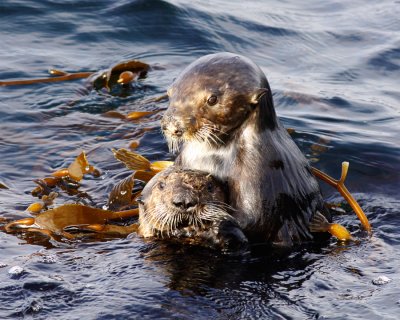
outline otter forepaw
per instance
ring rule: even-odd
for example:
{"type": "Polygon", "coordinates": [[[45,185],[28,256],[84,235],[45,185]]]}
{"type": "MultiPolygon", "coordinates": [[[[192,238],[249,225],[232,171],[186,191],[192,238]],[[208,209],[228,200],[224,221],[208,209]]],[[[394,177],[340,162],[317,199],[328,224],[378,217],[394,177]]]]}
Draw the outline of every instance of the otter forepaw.
{"type": "Polygon", "coordinates": [[[237,252],[241,252],[247,250],[249,242],[247,238],[236,222],[229,220],[220,222],[215,228],[216,232],[217,241],[223,252],[227,253],[237,252]]]}

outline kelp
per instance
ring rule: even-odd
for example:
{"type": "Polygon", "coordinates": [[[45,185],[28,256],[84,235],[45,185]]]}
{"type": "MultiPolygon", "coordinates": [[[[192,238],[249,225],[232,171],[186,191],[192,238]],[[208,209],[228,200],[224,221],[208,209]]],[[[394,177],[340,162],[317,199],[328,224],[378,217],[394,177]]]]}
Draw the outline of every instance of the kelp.
{"type": "Polygon", "coordinates": [[[92,81],[94,89],[99,90],[105,88],[109,91],[111,91],[112,87],[119,84],[126,84],[131,82],[138,78],[144,78],[151,67],[147,64],[137,60],[129,60],[131,61],[122,62],[115,65],[109,69],[103,72],[98,76],[95,77],[92,81]]]}
{"type": "Polygon", "coordinates": [[[30,205],[27,210],[34,213],[37,213],[48,208],[52,203],[57,195],[55,190],[62,191],[69,195],[74,195],[83,198],[91,199],[91,197],[86,193],[79,190],[80,186],[80,182],[86,174],[90,174],[95,177],[100,176],[100,171],[90,164],[87,159],[85,152],[82,151],[67,168],[59,169],[52,173],[52,177],[45,177],[41,179],[35,179],[34,182],[38,186],[32,190],[31,194],[35,197],[40,198],[42,202],[36,202],[30,205]]]}
{"type": "Polygon", "coordinates": [[[159,110],[151,111],[135,111],[131,112],[126,115],[123,114],[117,111],[112,110],[104,113],[103,116],[111,118],[114,118],[124,120],[138,120],[149,115],[155,114],[155,113],[159,112],[159,110]]]}
{"type": "MultiPolygon", "coordinates": [[[[137,217],[139,213],[136,200],[140,195],[141,190],[135,190],[136,181],[148,182],[154,175],[172,165],[173,161],[161,161],[151,162],[140,154],[124,149],[113,150],[114,157],[123,163],[126,167],[134,172],[114,186],[109,196],[106,210],[78,204],[66,204],[50,210],[48,208],[57,196],[57,192],[51,191],[54,187],[65,187],[65,183],[70,184],[67,188],[78,189],[79,185],[85,174],[99,174],[98,170],[89,164],[85,153],[81,152],[68,167],[55,171],[52,177],[35,180],[41,190],[41,202],[37,202],[28,207],[28,211],[39,214],[33,217],[23,219],[8,223],[4,228],[9,232],[38,232],[50,237],[58,236],[70,240],[87,235],[91,233],[110,234],[121,236],[137,231],[137,224],[121,225],[114,223],[118,220],[137,217]]],[[[344,185],[348,172],[349,162],[343,162],[341,178],[336,180],[312,166],[312,171],[315,176],[337,189],[353,209],[360,220],[365,230],[372,231],[367,218],[361,208],[344,185]]],[[[351,234],[341,225],[329,222],[320,214],[316,214],[309,228],[313,232],[329,232],[341,240],[352,240],[351,234]]]]}
{"type": "Polygon", "coordinates": [[[312,167],[312,171],[315,176],[338,190],[339,192],[352,208],[356,214],[365,230],[371,233],[371,226],[365,214],[360,206],[348,190],[344,184],[346,178],[348,173],[349,162],[342,162],[342,169],[341,176],[339,180],[334,179],[325,173],[321,171],[316,168],[312,167]]]}
{"type": "Polygon", "coordinates": [[[49,210],[48,207],[53,204],[54,199],[57,197],[57,193],[49,190],[57,186],[61,186],[61,181],[68,181],[71,183],[76,183],[75,187],[79,188],[79,182],[86,173],[92,173],[96,170],[89,163],[84,152],[81,152],[67,169],[63,169],[56,171],[56,177],[53,178],[57,183],[50,179],[52,186],[48,186],[45,179],[39,179],[35,181],[43,191],[41,198],[41,202],[36,202],[30,205],[27,210],[36,215],[34,217],[26,218],[8,223],[5,227],[5,231],[13,233],[22,232],[36,232],[54,239],[58,237],[70,240],[84,236],[87,237],[89,233],[99,233],[123,236],[136,231],[138,226],[135,224],[125,226],[112,223],[116,220],[120,221],[137,217],[139,211],[137,207],[136,199],[140,194],[141,190],[133,192],[135,180],[148,181],[151,177],[146,173],[142,171],[137,171],[132,174],[115,185],[110,193],[107,206],[107,210],[79,204],[65,204],[49,210]]]}
{"type": "Polygon", "coordinates": [[[150,68],[149,64],[136,60],[130,60],[124,62],[118,63],[107,70],[102,72],[81,72],[69,73],[56,69],[50,69],[49,72],[52,77],[44,78],[28,79],[18,80],[0,81],[0,86],[30,85],[40,83],[50,83],[67,81],[91,77],[91,82],[94,89],[99,90],[104,88],[110,92],[115,85],[126,85],[136,80],[137,79],[145,77],[150,68]]]}
{"type": "Polygon", "coordinates": [[[63,72],[59,70],[52,69],[48,72],[52,75],[55,75],[55,77],[43,78],[30,79],[16,80],[0,81],[0,86],[6,86],[27,85],[41,83],[48,83],[61,82],[73,80],[86,78],[92,75],[95,72],[83,72],[69,73],[63,72]]]}
{"type": "MultiPolygon", "coordinates": [[[[83,150],[74,160],[69,166],[68,168],[63,168],[56,171],[51,174],[57,178],[64,178],[68,177],[77,182],[81,181],[85,174],[91,174],[94,176],[99,176],[100,172],[94,166],[90,165],[87,159],[86,155],[83,150]]],[[[55,183],[57,181],[52,181],[55,183]]]]}
{"type": "Polygon", "coordinates": [[[109,210],[114,210],[128,207],[136,204],[134,201],[137,195],[132,193],[134,186],[135,180],[135,173],[131,174],[131,175],[117,183],[113,188],[109,195],[107,206],[109,210]]]}
{"type": "MultiPolygon", "coordinates": [[[[95,208],[79,204],[66,204],[50,210],[48,210],[43,212],[34,217],[26,218],[8,223],[5,227],[6,231],[11,233],[20,232],[38,232],[51,237],[55,235],[58,235],[70,240],[82,236],[82,233],[77,233],[76,230],[80,230],[92,225],[104,225],[113,220],[138,216],[138,209],[134,209],[123,211],[117,211],[117,212],[95,208]],[[70,231],[74,229],[74,233],[70,231]]],[[[107,228],[104,228],[103,232],[107,233],[107,228]]],[[[121,230],[124,230],[123,226],[119,226],[121,230]]],[[[128,230],[135,227],[130,226],[128,230]]],[[[127,231],[125,227],[124,235],[127,231]]]]}
{"type": "Polygon", "coordinates": [[[58,194],[59,193],[54,192],[50,192],[49,195],[43,195],[41,199],[41,202],[36,202],[31,204],[27,209],[27,211],[29,211],[33,213],[37,213],[44,209],[46,209],[53,204],[54,200],[57,198],[58,194]]]}
{"type": "Polygon", "coordinates": [[[123,148],[116,150],[117,149],[112,149],[115,158],[123,163],[128,169],[133,170],[149,171],[155,174],[167,168],[172,165],[173,165],[173,161],[161,161],[151,162],[140,154],[133,152],[123,148]]]}
{"type": "Polygon", "coordinates": [[[349,231],[343,226],[339,224],[335,223],[329,223],[327,219],[321,213],[317,212],[316,213],[313,219],[310,223],[310,231],[313,232],[328,232],[335,237],[342,241],[346,241],[353,240],[353,239],[349,231]]]}

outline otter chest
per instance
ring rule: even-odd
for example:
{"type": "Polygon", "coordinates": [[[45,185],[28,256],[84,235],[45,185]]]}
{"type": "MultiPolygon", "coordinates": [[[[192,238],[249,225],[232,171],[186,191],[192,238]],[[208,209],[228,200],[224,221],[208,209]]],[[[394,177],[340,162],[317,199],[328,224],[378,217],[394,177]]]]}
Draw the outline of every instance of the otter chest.
{"type": "Polygon", "coordinates": [[[191,142],[186,144],[180,156],[182,162],[182,166],[186,168],[208,172],[213,175],[222,179],[228,177],[233,165],[234,165],[237,153],[237,149],[233,143],[227,146],[222,146],[215,148],[211,147],[204,143],[191,142]]]}

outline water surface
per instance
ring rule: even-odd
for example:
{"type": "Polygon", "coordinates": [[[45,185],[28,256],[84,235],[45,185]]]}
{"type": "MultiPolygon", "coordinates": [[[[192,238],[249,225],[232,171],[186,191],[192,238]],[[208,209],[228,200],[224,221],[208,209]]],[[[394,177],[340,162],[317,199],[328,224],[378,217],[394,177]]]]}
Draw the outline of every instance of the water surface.
{"type": "MultiPolygon", "coordinates": [[[[397,319],[400,306],[399,202],[400,172],[400,89],[400,6],[398,1],[268,1],[157,1],[52,1],[4,0],[0,5],[0,80],[46,77],[49,67],[70,71],[97,71],[128,59],[138,59],[157,67],[137,83],[132,96],[120,97],[94,91],[81,95],[85,81],[0,88],[0,181],[10,189],[0,189],[0,217],[10,219],[27,217],[26,207],[35,200],[29,192],[35,187],[33,180],[44,177],[57,168],[67,166],[81,150],[85,150],[91,162],[103,172],[102,177],[85,179],[81,188],[92,196],[94,205],[102,207],[113,184],[130,173],[113,158],[111,148],[126,148],[132,140],[140,140],[138,152],[153,160],[172,159],[159,129],[162,112],[131,122],[103,116],[109,110],[122,112],[165,109],[168,102],[148,103],[148,99],[163,94],[174,79],[185,66],[202,55],[220,51],[231,51],[251,57],[264,71],[270,81],[278,114],[286,126],[295,129],[294,139],[313,165],[334,176],[339,176],[341,161],[351,161],[347,185],[365,210],[373,226],[372,238],[365,237],[353,213],[337,216],[335,220],[347,226],[361,242],[345,245],[332,241],[324,245],[297,249],[287,254],[272,252],[243,257],[228,257],[206,250],[163,243],[146,242],[134,235],[128,239],[112,239],[100,242],[50,243],[44,239],[21,238],[0,232],[0,318],[67,319],[175,318],[184,319],[288,318],[359,319],[397,319]],[[372,283],[381,275],[392,280],[382,286],[372,283]],[[15,265],[23,268],[22,274],[9,273],[15,265]],[[326,147],[323,153],[316,150],[315,144],[326,147]]],[[[341,197],[333,190],[323,185],[326,201],[341,202],[341,197]]],[[[78,200],[62,194],[57,204],[78,200]]]]}

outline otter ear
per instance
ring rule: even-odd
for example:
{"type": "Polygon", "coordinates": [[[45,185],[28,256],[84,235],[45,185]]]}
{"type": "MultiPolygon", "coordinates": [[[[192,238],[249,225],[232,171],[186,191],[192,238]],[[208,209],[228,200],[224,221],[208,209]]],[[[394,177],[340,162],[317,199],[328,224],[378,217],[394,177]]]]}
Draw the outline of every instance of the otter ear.
{"type": "Polygon", "coordinates": [[[262,96],[268,92],[268,89],[266,88],[257,88],[253,93],[251,99],[251,104],[258,104],[262,96]]]}

